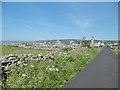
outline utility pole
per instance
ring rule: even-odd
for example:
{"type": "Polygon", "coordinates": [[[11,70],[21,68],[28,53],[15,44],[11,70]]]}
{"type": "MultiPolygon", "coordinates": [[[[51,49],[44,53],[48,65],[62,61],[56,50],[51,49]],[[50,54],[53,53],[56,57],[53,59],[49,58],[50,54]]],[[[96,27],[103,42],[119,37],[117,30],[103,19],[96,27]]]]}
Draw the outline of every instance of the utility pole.
{"type": "Polygon", "coordinates": [[[85,40],[85,36],[84,36],[81,41],[80,44],[80,46],[83,46],[85,40]]]}
{"type": "Polygon", "coordinates": [[[90,46],[93,47],[94,47],[94,36],[91,37],[91,42],[90,46]]]}

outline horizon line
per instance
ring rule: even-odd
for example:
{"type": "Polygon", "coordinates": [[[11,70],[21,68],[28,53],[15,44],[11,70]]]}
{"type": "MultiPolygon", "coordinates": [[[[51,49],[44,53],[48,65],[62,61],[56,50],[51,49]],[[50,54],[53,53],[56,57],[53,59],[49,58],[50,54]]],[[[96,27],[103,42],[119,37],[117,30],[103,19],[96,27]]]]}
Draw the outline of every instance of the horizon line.
{"type": "MultiPolygon", "coordinates": [[[[35,41],[44,41],[51,40],[49,41],[56,40],[83,40],[81,39],[42,39],[40,40],[2,40],[2,42],[5,41],[32,41],[30,42],[35,41]]],[[[120,39],[93,39],[95,40],[108,41],[120,41],[120,39]]],[[[90,39],[84,39],[87,40],[92,40],[90,39]]],[[[1,39],[0,41],[1,43],[1,39]]]]}

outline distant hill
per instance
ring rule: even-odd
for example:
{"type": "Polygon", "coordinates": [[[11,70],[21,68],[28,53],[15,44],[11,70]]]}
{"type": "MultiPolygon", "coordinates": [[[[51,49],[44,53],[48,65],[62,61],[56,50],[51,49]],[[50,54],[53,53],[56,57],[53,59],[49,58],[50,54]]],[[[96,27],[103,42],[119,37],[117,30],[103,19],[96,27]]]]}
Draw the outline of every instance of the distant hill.
{"type": "MultiPolygon", "coordinates": [[[[57,39],[55,40],[44,40],[30,41],[2,41],[2,43],[28,43],[39,42],[43,43],[44,42],[49,43],[49,42],[53,44],[57,42],[58,40],[57,39]]],[[[59,39],[60,43],[61,42],[65,44],[69,44],[71,40],[72,41],[75,43],[80,44],[81,40],[79,39],[59,39]]],[[[110,44],[108,43],[114,43],[119,41],[115,40],[95,40],[96,42],[100,41],[106,43],[110,44]]],[[[86,40],[84,41],[90,42],[90,40],[86,40]]],[[[119,42],[120,44],[120,41],[119,42]]]]}
{"type": "MultiPolygon", "coordinates": [[[[59,39],[60,43],[61,42],[65,44],[69,44],[71,42],[69,41],[74,41],[76,43],[80,43],[81,40],[77,39],[59,39]]],[[[49,43],[47,42],[56,43],[58,40],[40,40],[38,41],[33,41],[36,42],[44,42],[49,43]]]]}

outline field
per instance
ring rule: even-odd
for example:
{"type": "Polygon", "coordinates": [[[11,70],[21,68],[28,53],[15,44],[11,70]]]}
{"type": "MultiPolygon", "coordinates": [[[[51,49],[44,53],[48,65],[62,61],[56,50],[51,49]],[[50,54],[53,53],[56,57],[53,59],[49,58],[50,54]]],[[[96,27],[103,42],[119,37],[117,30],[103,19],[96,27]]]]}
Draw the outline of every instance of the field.
{"type": "Polygon", "coordinates": [[[12,54],[10,53],[15,54],[27,54],[31,53],[36,55],[42,53],[43,55],[46,54],[50,52],[52,52],[52,50],[47,50],[37,49],[29,48],[31,49],[21,47],[9,46],[2,46],[2,53],[3,57],[5,55],[12,54]]]}
{"type": "Polygon", "coordinates": [[[2,56],[2,49],[0,45],[0,56],[2,56]]]}
{"type": "MultiPolygon", "coordinates": [[[[54,60],[50,60],[42,61],[36,63],[34,60],[30,60],[29,62],[23,64],[26,65],[21,67],[15,66],[12,70],[12,71],[8,76],[8,77],[5,82],[3,81],[4,86],[2,87],[9,88],[59,88],[63,86],[66,83],[74,76],[80,71],[84,69],[86,65],[92,61],[96,55],[100,52],[101,48],[88,48],[82,47],[84,48],[70,49],[65,49],[59,50],[59,54],[54,57],[54,60]]],[[[48,53],[55,51],[53,50],[44,50],[38,49],[40,50],[32,49],[27,49],[18,47],[8,46],[3,46],[2,49],[2,53],[4,57],[4,55],[13,54],[25,54],[29,53],[36,54],[42,53],[44,55],[48,53]]]]}
{"type": "Polygon", "coordinates": [[[115,50],[112,51],[120,57],[120,50],[117,49],[115,50]]]}

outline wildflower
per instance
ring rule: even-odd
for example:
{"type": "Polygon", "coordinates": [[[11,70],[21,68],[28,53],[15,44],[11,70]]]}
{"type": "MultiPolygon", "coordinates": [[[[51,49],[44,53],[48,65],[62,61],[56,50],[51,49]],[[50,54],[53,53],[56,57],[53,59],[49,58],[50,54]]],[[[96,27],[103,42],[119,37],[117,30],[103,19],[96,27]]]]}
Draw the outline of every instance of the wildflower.
{"type": "Polygon", "coordinates": [[[62,54],[62,52],[59,52],[59,54],[62,54]]]}
{"type": "Polygon", "coordinates": [[[52,65],[53,69],[55,66],[52,65]]]}
{"type": "Polygon", "coordinates": [[[24,66],[27,66],[27,64],[24,64],[24,66]]]}
{"type": "Polygon", "coordinates": [[[57,67],[56,70],[57,71],[59,71],[57,67]]]}
{"type": "Polygon", "coordinates": [[[34,66],[35,65],[31,65],[29,66],[33,68],[34,66]]]}
{"type": "Polygon", "coordinates": [[[22,74],[22,77],[25,77],[26,75],[27,74],[22,74]]]}
{"type": "Polygon", "coordinates": [[[43,55],[39,54],[38,53],[38,57],[41,57],[43,55]]]}
{"type": "Polygon", "coordinates": [[[55,52],[57,52],[56,50],[55,52]]]}
{"type": "Polygon", "coordinates": [[[17,64],[20,65],[21,63],[21,61],[18,61],[17,64]]]}
{"type": "Polygon", "coordinates": [[[59,71],[58,68],[49,68],[50,71],[59,71]]]}
{"type": "Polygon", "coordinates": [[[66,55],[66,53],[62,53],[65,55],[66,55]]]}
{"type": "Polygon", "coordinates": [[[53,71],[53,69],[51,68],[48,69],[51,71],[53,71]]]}
{"type": "Polygon", "coordinates": [[[0,80],[0,85],[2,85],[2,82],[0,80]]]}
{"type": "Polygon", "coordinates": [[[51,59],[48,61],[53,61],[51,59]]]}
{"type": "Polygon", "coordinates": [[[9,56],[13,56],[13,54],[9,54],[9,56]]]}

